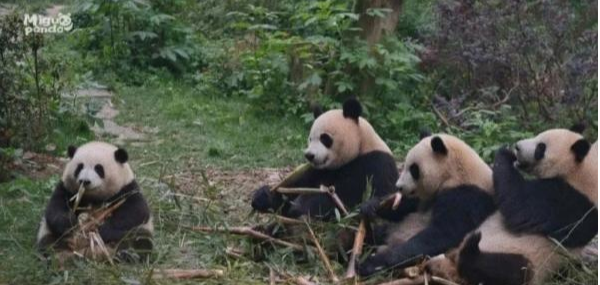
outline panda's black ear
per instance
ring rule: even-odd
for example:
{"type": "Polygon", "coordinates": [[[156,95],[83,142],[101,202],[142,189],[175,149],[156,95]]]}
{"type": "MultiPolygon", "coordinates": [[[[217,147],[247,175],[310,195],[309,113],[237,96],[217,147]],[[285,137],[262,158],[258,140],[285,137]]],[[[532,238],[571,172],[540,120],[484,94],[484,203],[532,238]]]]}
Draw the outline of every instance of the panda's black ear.
{"type": "Polygon", "coordinates": [[[316,119],[323,113],[323,109],[321,105],[319,104],[314,103],[312,104],[311,105],[311,109],[313,113],[314,117],[314,119],[316,119]]]}
{"type": "Polygon", "coordinates": [[[570,130],[577,133],[582,134],[585,130],[586,129],[586,125],[583,123],[578,123],[570,127],[570,130]]]}
{"type": "Polygon", "coordinates": [[[426,128],[422,128],[421,130],[420,128],[419,135],[419,139],[421,140],[432,135],[431,131],[430,130],[426,128]]]}
{"type": "Polygon", "coordinates": [[[360,103],[354,98],[349,98],[344,102],[343,107],[343,116],[347,118],[351,118],[356,120],[358,123],[358,118],[361,116],[362,112],[362,107],[360,103]]]}
{"type": "Polygon", "coordinates": [[[577,162],[582,162],[588,153],[591,147],[591,145],[587,140],[583,139],[580,139],[574,143],[571,147],[571,150],[574,154],[577,162]]]}
{"type": "Polygon", "coordinates": [[[437,153],[444,155],[445,155],[449,152],[448,151],[443,141],[439,136],[436,136],[431,139],[431,146],[434,152],[437,153]]]}
{"type": "Polygon", "coordinates": [[[77,150],[77,147],[70,145],[67,149],[67,153],[69,158],[73,158],[77,150]]]}
{"type": "Polygon", "coordinates": [[[119,148],[115,151],[115,160],[120,163],[122,164],[127,162],[128,160],[128,154],[125,149],[119,148]]]}

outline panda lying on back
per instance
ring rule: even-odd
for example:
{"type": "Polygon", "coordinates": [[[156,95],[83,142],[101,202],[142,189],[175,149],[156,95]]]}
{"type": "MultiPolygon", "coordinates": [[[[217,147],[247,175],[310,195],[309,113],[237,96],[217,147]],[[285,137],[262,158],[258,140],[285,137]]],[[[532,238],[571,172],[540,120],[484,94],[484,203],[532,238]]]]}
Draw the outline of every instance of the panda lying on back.
{"type": "Polygon", "coordinates": [[[544,132],[535,137],[517,142],[515,146],[516,154],[508,149],[501,149],[496,154],[493,171],[494,185],[500,213],[492,217],[474,234],[467,238],[458,255],[458,273],[470,284],[534,285],[543,284],[546,278],[557,270],[563,259],[557,245],[546,237],[552,237],[571,253],[577,254],[581,248],[591,241],[598,231],[597,194],[598,152],[596,143],[592,145],[581,136],[582,128],[575,127],[570,130],[564,129],[553,129],[544,132]],[[526,180],[514,166],[515,164],[520,168],[535,175],[536,179],[526,180]]]}
{"type": "Polygon", "coordinates": [[[134,175],[127,161],[129,156],[125,150],[103,142],[91,142],[77,148],[70,146],[67,153],[71,159],[66,165],[61,180],[56,187],[49,201],[37,235],[37,247],[42,251],[52,248],[58,250],[73,250],[73,229],[78,223],[78,216],[84,212],[81,208],[96,209],[105,204],[125,199],[124,203],[115,210],[98,228],[99,235],[107,246],[118,244],[118,251],[131,247],[149,252],[152,248],[151,238],[153,231],[153,226],[149,208],[135,180],[134,175]],[[72,198],[77,194],[81,185],[86,189],[77,209],[73,209],[74,202],[72,198]]]}
{"type": "MultiPolygon", "coordinates": [[[[304,187],[335,186],[335,191],[346,207],[353,208],[361,202],[369,182],[372,187],[374,197],[381,197],[395,191],[394,184],[398,177],[398,172],[391,151],[366,120],[361,117],[362,107],[356,99],[349,99],[343,105],[343,110],[331,110],[324,113],[315,111],[315,120],[310,131],[305,157],[311,164],[312,168],[291,185],[285,187],[304,187]]],[[[280,194],[272,192],[268,186],[264,186],[255,191],[252,202],[252,206],[255,210],[263,212],[272,211],[281,211],[282,216],[297,217],[304,215],[325,219],[332,217],[334,213],[335,205],[327,194],[309,195],[290,195],[286,197],[280,194]]]]}
{"type": "MultiPolygon", "coordinates": [[[[381,270],[409,266],[417,263],[427,256],[435,256],[457,247],[468,233],[476,229],[495,209],[493,198],[492,170],[478,155],[475,151],[462,141],[454,136],[443,134],[433,135],[423,132],[419,143],[412,148],[407,154],[404,168],[396,185],[405,197],[395,212],[384,216],[400,222],[395,230],[390,231],[386,245],[362,262],[358,268],[360,275],[367,276],[381,270]]],[[[360,209],[370,211],[374,208],[365,206],[360,209]]]]}

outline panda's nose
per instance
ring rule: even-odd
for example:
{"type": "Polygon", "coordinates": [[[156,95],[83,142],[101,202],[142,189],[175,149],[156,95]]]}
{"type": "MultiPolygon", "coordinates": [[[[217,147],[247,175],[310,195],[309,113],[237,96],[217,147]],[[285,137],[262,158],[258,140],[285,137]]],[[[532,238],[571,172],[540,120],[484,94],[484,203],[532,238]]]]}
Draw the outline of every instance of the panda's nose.
{"type": "Polygon", "coordinates": [[[78,181],[80,185],[87,186],[89,186],[91,183],[91,181],[86,179],[79,179],[79,181],[78,181]]]}
{"type": "Polygon", "coordinates": [[[315,156],[314,154],[310,153],[305,153],[305,157],[308,161],[312,162],[314,160],[315,156]]]}

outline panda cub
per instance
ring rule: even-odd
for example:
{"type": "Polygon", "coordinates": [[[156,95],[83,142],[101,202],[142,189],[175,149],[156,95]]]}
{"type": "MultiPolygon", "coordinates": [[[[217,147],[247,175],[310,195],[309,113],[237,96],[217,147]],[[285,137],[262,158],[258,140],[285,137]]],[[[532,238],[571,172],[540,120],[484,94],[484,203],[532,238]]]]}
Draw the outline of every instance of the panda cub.
{"type": "Polygon", "coordinates": [[[563,259],[558,246],[547,237],[553,238],[571,253],[576,255],[597,233],[598,214],[597,209],[597,143],[591,145],[579,134],[584,130],[577,126],[570,129],[554,129],[546,131],[533,138],[522,140],[515,144],[516,154],[506,148],[498,151],[495,158],[493,180],[500,214],[496,214],[483,224],[480,229],[466,240],[460,251],[457,262],[460,275],[471,284],[498,284],[511,285],[530,284],[534,285],[541,284],[558,269],[563,259]],[[534,175],[536,179],[526,180],[514,166],[534,175]]]}
{"type": "MultiPolygon", "coordinates": [[[[373,188],[373,197],[382,197],[395,191],[394,184],[398,177],[398,172],[391,151],[375,131],[368,121],[361,117],[362,107],[356,99],[350,99],[343,103],[343,110],[332,110],[322,113],[318,110],[315,111],[315,120],[311,128],[308,140],[308,148],[304,151],[304,155],[312,167],[295,181],[285,187],[307,187],[316,188],[322,185],[335,187],[335,191],[346,207],[353,208],[362,202],[363,196],[369,184],[373,188]]],[[[263,186],[254,192],[252,203],[254,209],[261,212],[278,211],[284,216],[297,217],[305,215],[322,219],[328,219],[334,216],[335,205],[327,194],[307,195],[283,195],[272,192],[268,186],[263,186]]]]}
{"type": "Polygon", "coordinates": [[[78,218],[81,214],[115,201],[126,200],[98,227],[98,233],[106,245],[120,253],[131,247],[143,254],[148,253],[152,248],[151,238],[153,233],[153,225],[149,208],[135,180],[133,172],[128,163],[128,154],[125,150],[103,142],[90,142],[78,148],[71,146],[67,149],[70,160],[66,165],[60,181],[54,190],[48,203],[37,234],[37,246],[43,253],[49,249],[73,251],[74,239],[72,231],[78,224],[78,218]],[[81,185],[85,190],[77,209],[73,209],[75,197],[81,185]],[[117,248],[111,247],[118,244],[117,248]]]}
{"type": "Polygon", "coordinates": [[[366,277],[380,270],[408,266],[417,263],[425,257],[439,255],[459,246],[466,235],[477,228],[495,209],[493,198],[492,170],[468,145],[456,137],[444,134],[432,135],[426,132],[421,134],[421,141],[407,153],[404,168],[396,185],[405,198],[417,197],[417,207],[413,201],[404,198],[397,210],[397,216],[393,219],[400,221],[396,230],[391,230],[385,245],[358,266],[359,274],[366,277]]]}

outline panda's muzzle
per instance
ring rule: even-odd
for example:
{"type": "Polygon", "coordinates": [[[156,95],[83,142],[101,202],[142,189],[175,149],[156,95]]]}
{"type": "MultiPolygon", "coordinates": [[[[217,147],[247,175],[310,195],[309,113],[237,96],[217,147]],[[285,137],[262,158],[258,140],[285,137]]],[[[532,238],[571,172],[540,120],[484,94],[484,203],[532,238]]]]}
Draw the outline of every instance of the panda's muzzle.
{"type": "Polygon", "coordinates": [[[91,181],[87,179],[80,179],[79,178],[78,183],[81,185],[85,187],[88,187],[91,183],[91,181]]]}

